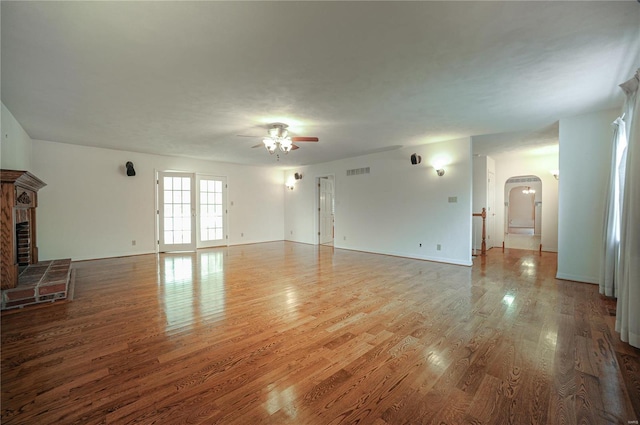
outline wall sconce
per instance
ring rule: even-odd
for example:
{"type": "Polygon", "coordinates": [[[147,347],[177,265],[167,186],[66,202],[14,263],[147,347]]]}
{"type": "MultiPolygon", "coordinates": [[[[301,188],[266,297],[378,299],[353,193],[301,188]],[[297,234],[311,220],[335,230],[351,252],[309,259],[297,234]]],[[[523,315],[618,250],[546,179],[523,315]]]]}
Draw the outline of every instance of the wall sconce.
{"type": "Polygon", "coordinates": [[[127,176],[135,176],[136,174],[133,163],[130,161],[129,161],[125,163],[126,171],[127,176]]]}
{"type": "Polygon", "coordinates": [[[452,163],[451,159],[448,155],[444,154],[439,154],[431,159],[430,163],[433,168],[438,176],[441,177],[445,174],[445,166],[446,166],[452,163]]]}
{"type": "Polygon", "coordinates": [[[288,189],[293,190],[297,181],[302,179],[302,177],[303,177],[301,173],[296,172],[293,176],[289,176],[285,184],[288,189]]]}

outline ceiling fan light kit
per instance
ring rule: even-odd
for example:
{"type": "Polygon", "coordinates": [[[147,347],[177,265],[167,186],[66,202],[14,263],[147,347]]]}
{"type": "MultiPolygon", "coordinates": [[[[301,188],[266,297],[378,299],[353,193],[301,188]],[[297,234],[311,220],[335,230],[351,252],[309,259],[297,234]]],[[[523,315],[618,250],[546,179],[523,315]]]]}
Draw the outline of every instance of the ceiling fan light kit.
{"type": "Polygon", "coordinates": [[[279,149],[286,154],[292,150],[293,144],[291,137],[288,136],[288,125],[280,123],[275,123],[270,125],[268,132],[268,137],[263,138],[263,143],[268,152],[272,154],[279,149]]]}
{"type": "MultiPolygon", "coordinates": [[[[292,143],[297,142],[316,142],[320,139],[316,137],[293,137],[289,136],[288,125],[281,123],[274,123],[269,125],[267,131],[268,135],[262,139],[263,145],[270,154],[274,154],[278,150],[286,154],[293,150],[300,148],[292,143]]],[[[259,145],[253,147],[259,147],[259,145]]]]}

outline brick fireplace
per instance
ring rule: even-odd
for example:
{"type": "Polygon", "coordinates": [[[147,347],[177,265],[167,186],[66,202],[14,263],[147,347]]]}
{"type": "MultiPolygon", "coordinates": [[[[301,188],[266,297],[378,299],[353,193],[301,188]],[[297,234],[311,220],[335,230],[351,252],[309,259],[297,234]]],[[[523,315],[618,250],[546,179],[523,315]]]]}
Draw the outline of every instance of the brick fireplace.
{"type": "Polygon", "coordinates": [[[36,235],[37,192],[47,184],[27,171],[11,170],[0,170],[1,183],[0,200],[0,235],[1,239],[0,252],[1,257],[0,280],[2,292],[1,309],[5,309],[43,302],[67,298],[69,282],[71,275],[70,259],[39,262],[36,235]]]}

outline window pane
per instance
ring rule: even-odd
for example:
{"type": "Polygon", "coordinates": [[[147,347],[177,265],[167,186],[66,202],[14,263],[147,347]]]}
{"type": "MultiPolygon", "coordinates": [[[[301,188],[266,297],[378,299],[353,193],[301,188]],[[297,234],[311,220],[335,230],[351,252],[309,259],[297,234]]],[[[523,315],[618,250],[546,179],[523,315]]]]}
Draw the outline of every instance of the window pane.
{"type": "Polygon", "coordinates": [[[191,195],[189,191],[182,191],[182,203],[185,204],[190,204],[191,202],[191,195]]]}
{"type": "Polygon", "coordinates": [[[173,236],[173,232],[171,231],[165,231],[164,234],[164,243],[167,244],[173,244],[174,242],[173,236]]]}
{"type": "Polygon", "coordinates": [[[222,205],[222,193],[216,193],[215,196],[215,203],[218,204],[222,205]]]}
{"type": "Polygon", "coordinates": [[[181,178],[177,177],[174,177],[173,180],[173,190],[180,190],[181,188],[181,178]]]}
{"type": "Polygon", "coordinates": [[[171,218],[166,218],[165,216],[164,223],[164,229],[165,231],[169,231],[173,230],[173,219],[171,218]]]}
{"type": "Polygon", "coordinates": [[[223,239],[223,230],[220,228],[215,230],[216,233],[215,238],[216,240],[220,240],[223,239]]]}
{"type": "Polygon", "coordinates": [[[222,182],[220,181],[215,181],[215,192],[222,192],[222,182]]]}

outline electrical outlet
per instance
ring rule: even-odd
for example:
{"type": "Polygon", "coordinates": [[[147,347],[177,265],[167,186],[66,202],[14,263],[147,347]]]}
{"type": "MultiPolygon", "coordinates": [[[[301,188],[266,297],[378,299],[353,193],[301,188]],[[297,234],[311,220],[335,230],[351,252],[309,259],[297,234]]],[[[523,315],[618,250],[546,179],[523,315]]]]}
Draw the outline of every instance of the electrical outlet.
{"type": "Polygon", "coordinates": [[[136,246],[136,240],[132,240],[131,244],[133,245],[131,246],[136,246]]]}
{"type": "Polygon", "coordinates": [[[437,248],[436,246],[437,251],[440,251],[441,249],[441,244],[437,244],[437,248]]]}
{"type": "Polygon", "coordinates": [[[346,241],[346,236],[343,236],[343,240],[346,241]]]}
{"type": "Polygon", "coordinates": [[[293,230],[292,231],[291,229],[290,234],[293,235],[293,230]]]}
{"type": "Polygon", "coordinates": [[[241,233],[241,237],[245,236],[244,235],[244,233],[241,233]]]}

